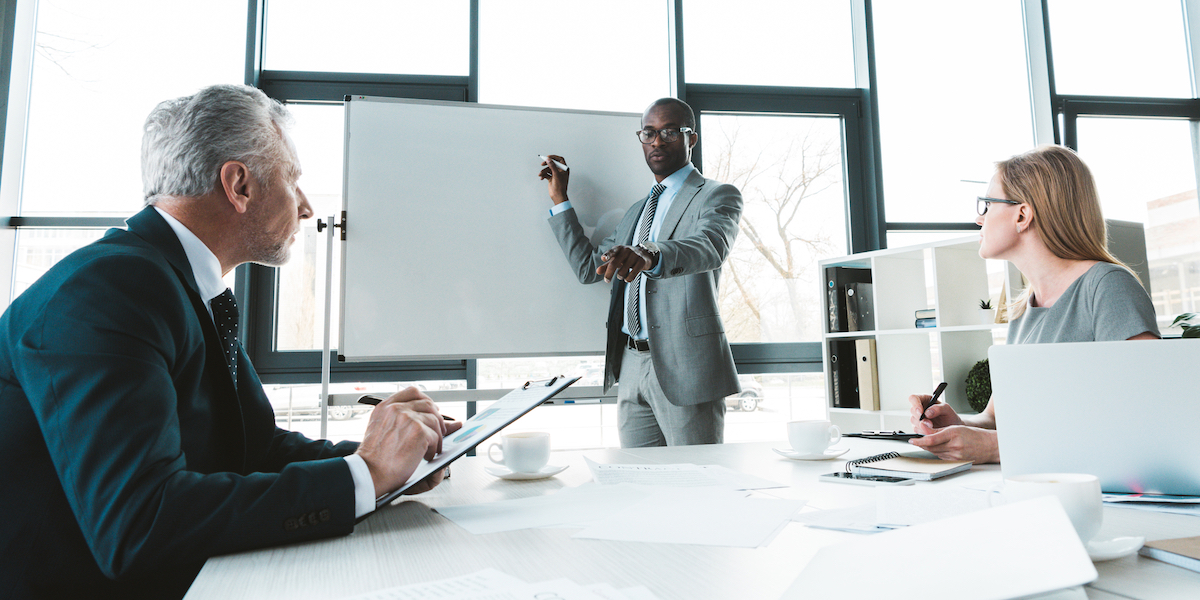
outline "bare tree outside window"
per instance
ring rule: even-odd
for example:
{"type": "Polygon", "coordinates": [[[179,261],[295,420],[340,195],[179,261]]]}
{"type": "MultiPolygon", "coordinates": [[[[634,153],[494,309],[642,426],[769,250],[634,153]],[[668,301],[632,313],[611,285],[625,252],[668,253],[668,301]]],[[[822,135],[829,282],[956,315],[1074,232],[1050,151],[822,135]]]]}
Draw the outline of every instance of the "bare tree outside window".
{"type": "Polygon", "coordinates": [[[834,117],[760,115],[703,114],[705,175],[739,187],[745,200],[739,236],[724,270],[720,289],[722,317],[731,342],[795,342],[821,339],[818,259],[847,254],[845,204],[840,120],[834,117]]]}

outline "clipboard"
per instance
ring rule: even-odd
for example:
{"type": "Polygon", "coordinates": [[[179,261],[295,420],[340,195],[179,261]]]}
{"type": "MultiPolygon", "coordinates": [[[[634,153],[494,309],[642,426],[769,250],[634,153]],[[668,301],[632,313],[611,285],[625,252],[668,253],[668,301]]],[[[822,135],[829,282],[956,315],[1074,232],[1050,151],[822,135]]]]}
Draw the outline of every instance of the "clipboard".
{"type": "MultiPolygon", "coordinates": [[[[544,403],[581,378],[560,376],[546,380],[529,381],[505,395],[485,409],[465,421],[462,428],[443,438],[442,451],[431,461],[423,461],[405,484],[396,490],[376,499],[376,510],[391,502],[413,485],[433,473],[445,467],[474,447],[539,405],[544,403]]],[[[371,516],[374,511],[362,517],[371,516]]]]}

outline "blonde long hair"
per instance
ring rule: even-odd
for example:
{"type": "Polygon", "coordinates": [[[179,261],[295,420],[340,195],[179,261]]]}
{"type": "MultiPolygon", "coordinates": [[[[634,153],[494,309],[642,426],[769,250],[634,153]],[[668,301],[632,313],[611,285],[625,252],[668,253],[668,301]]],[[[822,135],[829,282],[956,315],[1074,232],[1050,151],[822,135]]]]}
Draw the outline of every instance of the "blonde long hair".
{"type": "MultiPolygon", "coordinates": [[[[1094,179],[1087,165],[1071,149],[1056,145],[1043,145],[995,164],[999,180],[1007,198],[1028,205],[1033,213],[1032,224],[1042,242],[1056,257],[1074,260],[1091,260],[1116,264],[1134,273],[1107,250],[1107,228],[1101,209],[1094,179]]],[[[1009,306],[1009,318],[1014,319],[1023,314],[1035,289],[1030,284],[1009,306]]]]}

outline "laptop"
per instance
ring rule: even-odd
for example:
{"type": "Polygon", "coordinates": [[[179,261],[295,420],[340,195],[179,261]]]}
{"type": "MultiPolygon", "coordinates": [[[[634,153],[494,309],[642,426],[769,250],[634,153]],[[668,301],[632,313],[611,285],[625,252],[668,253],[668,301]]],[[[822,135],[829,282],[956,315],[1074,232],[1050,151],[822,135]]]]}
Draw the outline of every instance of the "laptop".
{"type": "Polygon", "coordinates": [[[1200,380],[1194,376],[1200,366],[1200,339],[1161,340],[991,346],[989,362],[996,413],[1001,469],[1004,477],[1033,473],[1066,472],[1098,475],[1103,492],[1187,495],[1200,495],[1200,380]]]}

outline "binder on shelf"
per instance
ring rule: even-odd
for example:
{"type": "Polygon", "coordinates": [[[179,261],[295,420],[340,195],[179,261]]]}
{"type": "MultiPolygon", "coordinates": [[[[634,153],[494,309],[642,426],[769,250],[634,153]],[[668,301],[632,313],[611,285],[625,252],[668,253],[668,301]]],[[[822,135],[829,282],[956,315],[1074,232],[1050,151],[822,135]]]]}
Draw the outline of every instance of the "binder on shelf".
{"type": "Polygon", "coordinates": [[[847,327],[848,331],[874,331],[874,324],[872,284],[865,282],[846,283],[846,297],[847,327]]]}
{"type": "Polygon", "coordinates": [[[830,364],[830,382],[832,406],[838,408],[859,408],[858,377],[858,371],[856,360],[855,340],[830,340],[829,344],[830,364]]]}
{"type": "Polygon", "coordinates": [[[869,268],[842,267],[825,267],[825,286],[828,315],[827,321],[828,333],[848,332],[848,317],[845,300],[846,285],[850,283],[871,283],[871,272],[869,268]]]}
{"type": "Polygon", "coordinates": [[[857,376],[859,395],[859,408],[876,411],[880,410],[880,398],[878,380],[878,370],[876,352],[876,339],[859,339],[855,340],[857,376]]]}

